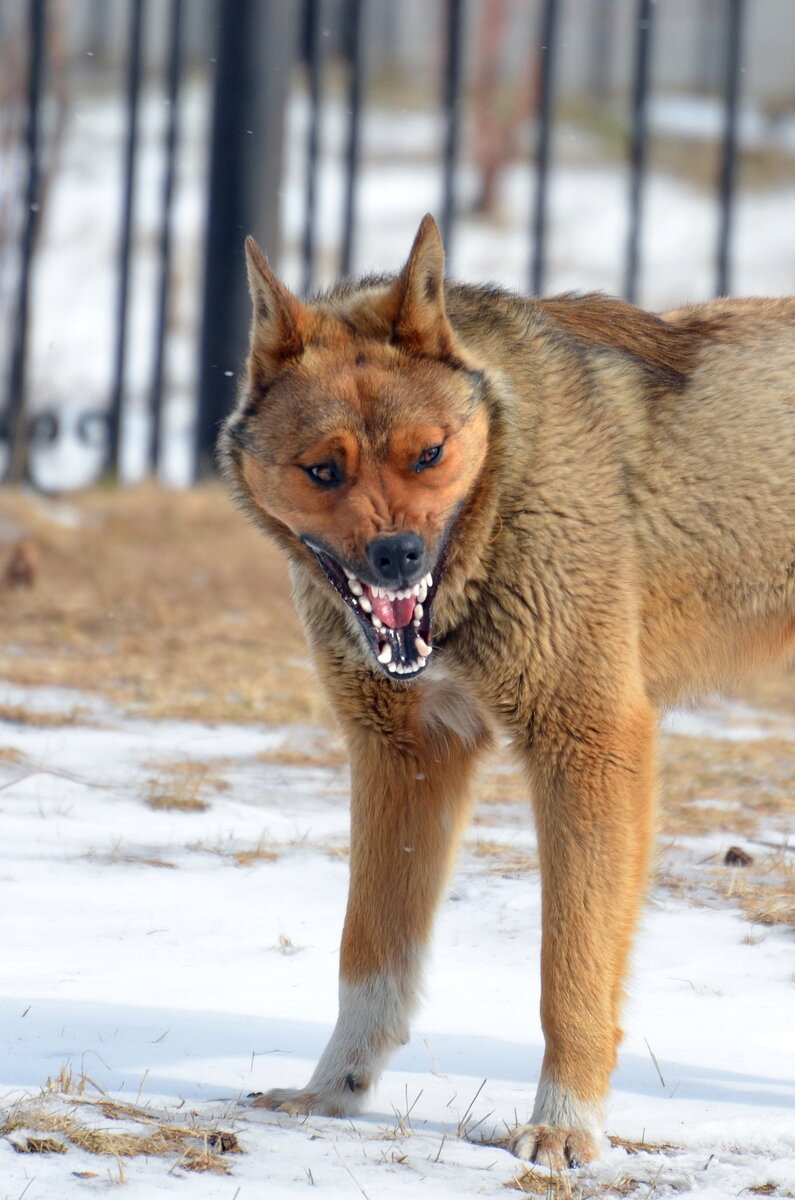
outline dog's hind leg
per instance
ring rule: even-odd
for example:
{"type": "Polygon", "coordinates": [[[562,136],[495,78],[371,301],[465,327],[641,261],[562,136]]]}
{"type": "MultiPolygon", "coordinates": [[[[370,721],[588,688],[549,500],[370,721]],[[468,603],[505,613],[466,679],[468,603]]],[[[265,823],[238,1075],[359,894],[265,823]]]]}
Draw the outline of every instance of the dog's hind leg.
{"type": "Polygon", "coordinates": [[[485,728],[474,734],[438,725],[429,728],[420,717],[417,692],[392,693],[389,732],[374,729],[374,719],[347,731],[352,760],[351,869],[349,899],[341,947],[339,1014],[334,1032],[307,1086],[301,1090],[276,1089],[254,1100],[257,1105],[291,1112],[347,1115],[358,1111],[392,1051],[407,1040],[433,917],[447,880],[458,838],[469,812],[470,781],[478,751],[489,738],[485,728]]]}
{"type": "Polygon", "coordinates": [[[619,1017],[631,940],[645,886],[653,822],[653,751],[655,718],[642,697],[602,712],[567,706],[546,715],[546,733],[535,744],[530,759],[542,875],[542,1021],[546,1042],[545,1056],[531,1123],[514,1129],[509,1145],[516,1155],[559,1169],[598,1157],[604,1104],[620,1038],[619,1017]]]}

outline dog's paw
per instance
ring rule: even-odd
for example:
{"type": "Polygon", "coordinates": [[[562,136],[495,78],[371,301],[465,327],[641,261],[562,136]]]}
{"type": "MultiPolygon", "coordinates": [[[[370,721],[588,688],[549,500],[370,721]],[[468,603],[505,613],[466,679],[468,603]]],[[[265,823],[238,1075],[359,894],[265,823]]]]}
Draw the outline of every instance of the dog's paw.
{"type": "Polygon", "coordinates": [[[507,1148],[518,1157],[555,1170],[578,1167],[599,1157],[598,1141],[590,1131],[565,1129],[557,1126],[537,1125],[522,1125],[515,1128],[508,1139],[507,1148]]]}
{"type": "Polygon", "coordinates": [[[336,1117],[348,1116],[358,1111],[361,1102],[351,1093],[324,1092],[307,1088],[302,1089],[276,1088],[264,1093],[254,1093],[248,1096],[250,1106],[299,1115],[315,1114],[336,1117]]]}

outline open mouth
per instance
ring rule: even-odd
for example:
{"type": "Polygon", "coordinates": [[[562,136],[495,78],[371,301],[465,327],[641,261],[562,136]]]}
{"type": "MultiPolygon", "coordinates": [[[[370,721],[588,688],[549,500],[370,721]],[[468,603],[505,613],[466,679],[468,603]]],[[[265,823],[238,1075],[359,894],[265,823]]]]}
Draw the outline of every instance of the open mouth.
{"type": "Polygon", "coordinates": [[[397,590],[368,584],[326,552],[308,542],[331,584],[358,619],[368,644],[381,668],[392,677],[416,677],[425,667],[432,652],[432,604],[438,582],[430,572],[412,586],[397,590]]]}

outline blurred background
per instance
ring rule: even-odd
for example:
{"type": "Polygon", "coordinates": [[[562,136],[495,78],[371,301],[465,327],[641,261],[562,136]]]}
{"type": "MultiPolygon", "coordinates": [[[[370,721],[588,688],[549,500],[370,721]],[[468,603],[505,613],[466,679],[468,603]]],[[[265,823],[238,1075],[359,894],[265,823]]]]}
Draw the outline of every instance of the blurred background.
{"type": "Polygon", "coordinates": [[[303,295],[345,274],[395,271],[405,258],[421,215],[432,210],[443,228],[451,275],[533,293],[601,289],[656,309],[722,294],[786,294],[795,290],[795,4],[787,0],[209,0],[3,0],[0,19],[0,474],[5,481],[57,494],[105,479],[133,482],[152,477],[181,487],[211,471],[216,428],[232,404],[248,336],[242,246],[251,231],[289,286],[303,295]]]}

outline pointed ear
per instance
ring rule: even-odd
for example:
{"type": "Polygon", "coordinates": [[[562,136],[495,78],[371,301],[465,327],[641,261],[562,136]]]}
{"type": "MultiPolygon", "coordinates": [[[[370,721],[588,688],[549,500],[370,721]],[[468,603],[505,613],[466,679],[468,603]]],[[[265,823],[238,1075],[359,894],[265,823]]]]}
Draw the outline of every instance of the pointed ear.
{"type": "Polygon", "coordinates": [[[250,339],[249,372],[251,382],[265,388],[280,370],[285,360],[303,354],[304,345],[302,333],[306,326],[306,312],[303,305],[274,275],[253,238],[248,236],[245,245],[249,290],[253,307],[253,313],[250,339]]]}
{"type": "Polygon", "coordinates": [[[395,340],[419,351],[441,357],[449,357],[453,350],[455,337],[446,315],[444,292],[444,251],[438,227],[431,214],[426,214],[421,223],[408,259],[394,286],[399,306],[394,326],[395,340]]]}

